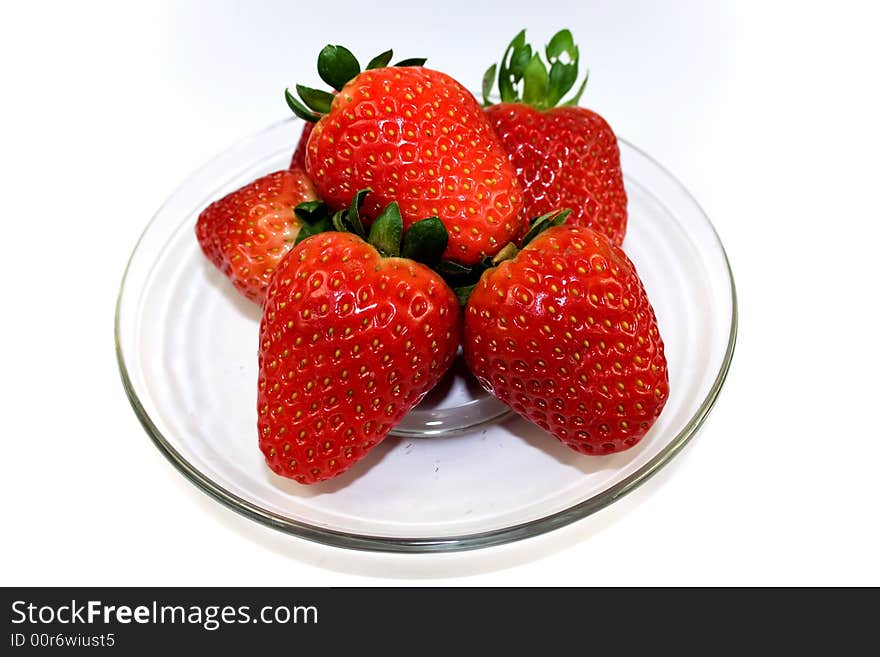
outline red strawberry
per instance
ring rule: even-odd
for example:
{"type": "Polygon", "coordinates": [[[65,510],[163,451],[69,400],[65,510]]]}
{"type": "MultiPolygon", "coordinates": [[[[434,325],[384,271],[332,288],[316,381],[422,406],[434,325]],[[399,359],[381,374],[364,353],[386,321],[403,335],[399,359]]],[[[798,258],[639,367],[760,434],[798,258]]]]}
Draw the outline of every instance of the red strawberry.
{"type": "Polygon", "coordinates": [[[301,134],[296,147],[289,167],[291,170],[300,169],[305,170],[305,159],[308,140],[315,123],[305,122],[303,126],[301,134]]]}
{"type": "Polygon", "coordinates": [[[352,54],[340,46],[327,46],[320,54],[318,65],[322,78],[339,91],[337,95],[297,86],[308,110],[288,92],[287,101],[300,117],[308,119],[315,112],[323,113],[308,142],[306,168],[322,198],[334,209],[346,207],[359,189],[370,188],[373,192],[363,209],[368,224],[393,199],[399,203],[405,227],[424,216],[438,216],[445,225],[450,236],[444,258],[471,266],[522,234],[522,196],[515,172],[480,106],[472,94],[450,76],[418,65],[425,60],[408,61],[389,68],[390,51],[375,59],[364,73],[352,54]]]}
{"type": "Polygon", "coordinates": [[[229,277],[237,289],[248,298],[262,304],[270,277],[282,258],[292,248],[301,225],[293,210],[299,203],[316,199],[312,184],[301,169],[279,171],[260,178],[208,206],[199,216],[196,228],[197,238],[207,258],[229,277]]]}
{"type": "MultiPolygon", "coordinates": [[[[260,447],[272,471],[307,485],[338,475],[365,456],[440,379],[453,361],[460,339],[460,312],[457,298],[436,272],[419,263],[402,257],[382,257],[375,247],[349,232],[326,232],[303,239],[281,263],[269,287],[260,330],[258,425],[260,447]]],[[[369,239],[386,253],[397,251],[403,226],[399,212],[393,204],[373,225],[369,239]]],[[[404,253],[408,251],[409,233],[404,241],[404,253]]]]}
{"type": "MultiPolygon", "coordinates": [[[[535,217],[560,208],[568,208],[573,212],[568,224],[590,227],[607,235],[618,245],[623,242],[627,221],[627,204],[617,139],[609,124],[599,115],[588,109],[576,106],[584,89],[586,79],[575,96],[561,107],[555,107],[576,81],[578,74],[578,51],[568,30],[562,30],[554,36],[546,50],[547,60],[552,64],[549,76],[540,58],[525,42],[525,30],[519,33],[506,51],[499,73],[499,86],[502,104],[488,106],[485,111],[510,156],[523,190],[526,216],[535,217]],[[523,79],[522,101],[514,86],[523,79]],[[566,52],[571,60],[564,64],[559,57],[566,52]]],[[[484,98],[487,105],[495,74],[494,64],[484,77],[484,98]]]]}
{"type": "Polygon", "coordinates": [[[486,272],[472,291],[465,314],[463,344],[466,362],[483,385],[515,411],[548,431],[572,449],[585,454],[605,454],[630,448],[644,436],[663,408],[669,391],[664,349],[653,310],[635,268],[623,252],[605,236],[588,228],[557,226],[544,231],[513,258],[486,272]]]}

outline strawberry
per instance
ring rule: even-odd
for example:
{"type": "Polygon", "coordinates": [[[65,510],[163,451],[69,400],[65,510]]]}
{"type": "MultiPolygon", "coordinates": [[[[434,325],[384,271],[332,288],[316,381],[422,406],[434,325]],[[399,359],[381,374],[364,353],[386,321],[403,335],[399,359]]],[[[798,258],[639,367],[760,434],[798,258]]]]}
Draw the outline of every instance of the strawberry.
{"type": "MultiPolygon", "coordinates": [[[[402,418],[438,382],[454,360],[460,337],[460,311],[457,299],[438,274],[419,262],[398,255],[403,224],[398,207],[391,203],[372,225],[368,242],[351,232],[325,232],[304,238],[283,259],[268,288],[260,330],[258,413],[259,445],[272,471],[306,485],[341,474],[375,447],[402,418]]],[[[433,243],[432,260],[445,249],[445,232],[440,221],[434,218],[413,224],[403,239],[403,254],[425,257],[425,249],[413,245],[414,237],[433,243]]],[[[352,213],[334,215],[334,226],[361,228],[356,210],[364,197],[360,193],[354,200],[352,213]]]]}
{"type": "Polygon", "coordinates": [[[438,216],[450,234],[444,258],[469,266],[495,253],[523,232],[522,196],[514,170],[482,109],[471,93],[449,75],[422,67],[423,60],[409,60],[389,68],[391,50],[373,59],[363,73],[351,52],[340,46],[327,46],[319,55],[318,68],[322,78],[338,91],[337,95],[297,85],[302,103],[287,91],[287,102],[302,119],[315,120],[314,112],[321,114],[308,141],[306,168],[321,197],[335,210],[348,206],[357,190],[369,187],[373,192],[363,209],[368,225],[390,201],[398,200],[405,227],[424,216],[438,216]]]}
{"type": "Polygon", "coordinates": [[[491,106],[488,96],[494,82],[496,66],[492,65],[484,77],[483,94],[487,115],[510,156],[523,190],[526,216],[535,217],[559,208],[569,208],[572,214],[569,224],[586,226],[604,233],[617,245],[623,243],[627,221],[627,204],[617,139],[609,124],[596,112],[577,106],[586,84],[586,77],[576,94],[561,107],[556,107],[578,78],[578,51],[568,30],[559,31],[546,47],[546,56],[551,65],[549,74],[538,53],[525,43],[524,29],[513,40],[502,59],[498,79],[501,103],[491,106]],[[567,63],[561,60],[563,53],[569,57],[567,63]],[[522,95],[516,89],[522,80],[522,95]]]}
{"type": "Polygon", "coordinates": [[[300,169],[305,170],[305,157],[308,140],[314,126],[314,123],[310,122],[305,122],[299,139],[290,163],[290,170],[300,169]]]}
{"type": "Polygon", "coordinates": [[[467,363],[481,384],[522,416],[542,427],[569,447],[581,453],[598,455],[621,451],[634,445],[644,436],[662,410],[669,392],[666,359],[655,316],[634,266],[619,247],[602,234],[585,227],[552,226],[535,238],[516,256],[485,272],[470,294],[464,318],[463,348],[467,363]]]}
{"type": "Polygon", "coordinates": [[[245,297],[262,304],[269,279],[283,257],[292,248],[300,228],[300,222],[293,210],[298,204],[316,199],[314,188],[302,168],[271,173],[237,190],[208,206],[199,216],[196,227],[197,238],[206,257],[224,273],[245,297]]]}

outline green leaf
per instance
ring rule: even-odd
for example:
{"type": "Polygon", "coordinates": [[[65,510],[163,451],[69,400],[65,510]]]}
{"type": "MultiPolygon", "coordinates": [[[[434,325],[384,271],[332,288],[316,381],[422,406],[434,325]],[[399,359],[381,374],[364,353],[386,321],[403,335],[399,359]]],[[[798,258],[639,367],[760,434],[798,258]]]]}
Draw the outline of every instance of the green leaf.
{"type": "Polygon", "coordinates": [[[368,242],[376,248],[385,257],[396,257],[400,255],[400,247],[403,230],[403,223],[398,204],[392,201],[378,216],[370,228],[368,242]]]}
{"type": "Polygon", "coordinates": [[[539,233],[547,227],[545,218],[548,216],[546,214],[542,217],[534,220],[526,234],[523,238],[521,243],[524,246],[528,245],[539,233]]]}
{"type": "Polygon", "coordinates": [[[301,223],[312,224],[324,218],[329,215],[329,208],[323,201],[317,200],[313,200],[300,203],[294,209],[295,214],[301,223]]]}
{"type": "Polygon", "coordinates": [[[545,52],[548,62],[556,61],[564,53],[568,53],[571,62],[576,62],[578,58],[578,50],[573,40],[571,32],[567,29],[562,29],[553,36],[547,46],[545,52]]]}
{"type": "Polygon", "coordinates": [[[491,266],[491,262],[484,262],[478,263],[472,266],[465,266],[457,262],[448,260],[445,260],[433,265],[432,268],[443,277],[447,284],[453,289],[461,287],[471,286],[479,281],[483,273],[491,266]]]}
{"type": "Polygon", "coordinates": [[[335,230],[341,232],[350,232],[350,225],[347,221],[346,211],[340,210],[332,214],[331,223],[335,230]]]}
{"type": "MultiPolygon", "coordinates": [[[[496,263],[493,262],[493,256],[484,256],[481,260],[479,264],[474,266],[473,268],[476,272],[476,270],[484,271],[487,269],[494,267],[496,263]]],[[[500,253],[512,243],[507,244],[497,253],[500,253]]],[[[512,245],[515,247],[515,244],[512,245]]]]}
{"type": "Polygon", "coordinates": [[[553,226],[557,226],[563,224],[571,213],[569,209],[554,210],[532,220],[528,231],[522,240],[522,246],[524,247],[545,230],[553,226]]]}
{"type": "Polygon", "coordinates": [[[393,50],[389,49],[373,58],[367,65],[365,70],[369,70],[387,67],[393,55],[393,50]]]}
{"type": "Polygon", "coordinates": [[[363,204],[365,196],[372,191],[370,188],[364,188],[356,192],[350,203],[347,215],[348,222],[352,227],[352,232],[362,238],[366,237],[366,231],[360,218],[359,211],[363,204]]]}
{"type": "Polygon", "coordinates": [[[446,276],[465,276],[470,274],[473,272],[473,268],[461,264],[454,261],[445,260],[438,263],[433,267],[439,274],[446,276]]]}
{"type": "Polygon", "coordinates": [[[457,297],[460,305],[463,307],[466,306],[470,296],[477,284],[476,283],[467,286],[457,287],[453,289],[453,290],[457,297]]]}
{"type": "Polygon", "coordinates": [[[520,250],[514,242],[509,242],[491,258],[490,257],[489,262],[484,264],[486,269],[497,266],[506,260],[508,260],[516,257],[520,250]]]}
{"type": "Polygon", "coordinates": [[[489,95],[490,95],[495,81],[497,65],[493,63],[485,73],[482,82],[482,94],[484,106],[489,106],[492,104],[489,99],[489,95]]]}
{"type": "Polygon", "coordinates": [[[327,45],[320,51],[318,59],[318,71],[321,79],[339,92],[348,82],[360,73],[360,66],[356,58],[349,50],[342,46],[327,45]]]}
{"type": "Polygon", "coordinates": [[[295,115],[304,120],[311,122],[317,122],[320,117],[317,116],[300,102],[290,91],[289,89],[285,89],[285,98],[288,105],[295,115]]]}
{"type": "Polygon", "coordinates": [[[545,100],[545,104],[547,108],[556,106],[562,98],[573,86],[577,78],[577,66],[573,64],[566,64],[556,61],[552,63],[549,74],[549,87],[547,96],[545,100]]]}
{"type": "MultiPolygon", "coordinates": [[[[546,64],[539,53],[527,43],[525,30],[520,31],[509,44],[497,69],[498,87],[502,102],[509,103],[522,102],[540,109],[547,109],[559,105],[563,98],[576,86],[579,69],[579,50],[569,29],[563,29],[554,34],[545,48],[546,64]]],[[[565,105],[577,105],[586,84],[586,79],[577,92],[565,105]]],[[[490,69],[484,77],[484,89],[491,89],[494,70],[490,69]]],[[[484,91],[484,103],[489,106],[488,93],[484,91]]]]}
{"type": "Polygon", "coordinates": [[[586,87],[589,77],[589,70],[587,70],[583,81],[579,89],[575,95],[570,99],[563,104],[566,106],[577,106],[584,91],[586,87]]]}
{"type": "Polygon", "coordinates": [[[511,78],[510,61],[515,51],[522,48],[525,43],[525,36],[526,32],[524,28],[515,36],[506,49],[502,58],[498,72],[498,76],[499,92],[503,103],[516,102],[518,98],[511,78]]]}
{"type": "Polygon", "coordinates": [[[423,66],[426,62],[428,58],[410,58],[399,61],[393,65],[399,67],[414,67],[423,66]]]}
{"type": "MultiPolygon", "coordinates": [[[[562,97],[572,89],[578,77],[579,61],[579,51],[573,40],[570,31],[564,29],[556,33],[546,48],[547,59],[551,66],[550,73],[550,91],[547,101],[548,107],[556,106],[561,101],[562,97]],[[562,55],[568,55],[568,62],[562,62],[562,55]]],[[[577,104],[586,85],[586,78],[575,97],[566,104],[577,104]]]]}
{"type": "Polygon", "coordinates": [[[310,226],[303,225],[298,232],[294,242],[294,246],[297,245],[302,241],[316,234],[310,226]]]}
{"type": "Polygon", "coordinates": [[[531,59],[523,74],[523,91],[522,98],[525,103],[541,108],[546,107],[546,99],[549,86],[549,77],[546,68],[537,52],[531,59]]]}
{"type": "Polygon", "coordinates": [[[404,237],[401,252],[402,257],[411,259],[430,266],[438,262],[448,244],[448,233],[442,221],[436,216],[413,223],[407,231],[404,237]]]}
{"type": "Polygon", "coordinates": [[[329,207],[323,202],[319,200],[317,200],[300,203],[294,209],[295,214],[300,221],[300,227],[295,240],[295,244],[313,235],[324,232],[334,230],[329,207]]]}
{"type": "Polygon", "coordinates": [[[529,44],[525,44],[514,50],[511,60],[511,64],[510,68],[514,83],[518,83],[523,77],[533,57],[532,49],[529,44]]]}
{"type": "Polygon", "coordinates": [[[328,215],[326,215],[319,220],[312,223],[302,223],[297,234],[294,244],[298,244],[303,240],[317,234],[333,230],[333,226],[328,215]]]}
{"type": "Polygon", "coordinates": [[[307,87],[297,84],[296,89],[300,97],[308,108],[320,114],[325,114],[329,112],[334,96],[328,92],[307,87]]]}
{"type": "Polygon", "coordinates": [[[559,211],[557,215],[550,220],[550,226],[559,226],[565,224],[567,220],[571,214],[572,210],[566,208],[559,211]]]}

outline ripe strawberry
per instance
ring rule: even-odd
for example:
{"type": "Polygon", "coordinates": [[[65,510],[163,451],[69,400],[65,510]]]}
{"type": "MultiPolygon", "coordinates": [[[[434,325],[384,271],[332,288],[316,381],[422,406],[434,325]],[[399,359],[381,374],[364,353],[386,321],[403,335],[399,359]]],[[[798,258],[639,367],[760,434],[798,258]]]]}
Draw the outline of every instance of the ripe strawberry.
{"type": "MultiPolygon", "coordinates": [[[[307,485],[339,475],[368,453],[441,378],[453,361],[460,339],[460,309],[454,293],[433,270],[413,260],[396,256],[403,227],[399,209],[393,204],[373,223],[368,242],[348,232],[326,232],[308,237],[294,247],[280,265],[269,286],[260,331],[258,414],[259,443],[271,470],[307,485]]],[[[409,245],[412,228],[404,239],[404,253],[413,252],[409,245]]],[[[445,238],[436,250],[436,256],[445,248],[445,238]]]]}
{"type": "Polygon", "coordinates": [[[313,122],[305,122],[291,161],[289,168],[292,170],[298,169],[305,170],[305,157],[308,140],[314,126],[313,122]]]}
{"type": "Polygon", "coordinates": [[[499,399],[573,449],[584,454],[605,454],[630,448],[642,438],[662,410],[668,395],[667,366],[655,316],[637,272],[625,254],[602,234],[584,227],[553,226],[538,236],[513,258],[486,272],[472,290],[465,313],[463,343],[465,359],[478,380],[499,399]]]}
{"type": "Polygon", "coordinates": [[[617,245],[623,243],[627,221],[627,204],[617,139],[609,124],[598,114],[588,109],[576,106],[586,84],[586,78],[575,96],[560,107],[555,107],[576,81],[578,74],[578,51],[568,30],[562,30],[552,38],[546,49],[547,60],[552,64],[549,75],[540,58],[525,41],[525,31],[520,32],[510,45],[501,63],[499,78],[501,104],[490,105],[488,98],[495,76],[495,64],[486,73],[483,93],[487,115],[510,156],[523,190],[526,216],[535,217],[559,208],[568,208],[573,212],[568,224],[586,226],[604,233],[617,245]],[[522,98],[515,88],[521,79],[523,83],[522,98]],[[559,58],[567,52],[570,62],[564,64],[559,58]]]}
{"type": "Polygon", "coordinates": [[[224,273],[245,297],[262,304],[269,279],[283,257],[292,247],[300,229],[300,222],[293,210],[299,204],[316,198],[313,186],[302,169],[278,171],[263,177],[237,190],[208,206],[199,216],[196,228],[197,238],[207,258],[224,273]]]}
{"type": "Polygon", "coordinates": [[[468,266],[494,254],[523,231],[522,196],[515,173],[484,112],[470,92],[450,76],[421,66],[424,60],[411,60],[389,68],[390,51],[374,59],[362,74],[355,56],[340,46],[327,46],[319,56],[318,67],[323,79],[340,92],[335,97],[327,92],[296,86],[307,108],[288,91],[286,100],[300,117],[314,120],[313,111],[321,114],[307,145],[306,168],[321,197],[334,209],[346,208],[357,190],[369,187],[373,192],[363,209],[368,224],[392,200],[399,202],[405,228],[422,216],[438,216],[450,234],[445,258],[468,266]]]}

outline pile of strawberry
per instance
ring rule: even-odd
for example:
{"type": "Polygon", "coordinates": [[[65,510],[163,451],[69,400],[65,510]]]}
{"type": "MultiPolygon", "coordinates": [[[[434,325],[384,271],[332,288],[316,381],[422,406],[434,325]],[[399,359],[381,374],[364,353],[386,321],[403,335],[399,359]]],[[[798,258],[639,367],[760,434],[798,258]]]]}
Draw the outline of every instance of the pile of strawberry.
{"type": "Polygon", "coordinates": [[[318,56],[318,72],[333,92],[297,86],[298,97],[286,91],[288,106],[307,123],[288,169],[272,173],[211,204],[199,217],[196,234],[205,254],[246,297],[262,305],[259,356],[258,430],[260,447],[273,471],[307,485],[342,473],[379,443],[445,374],[461,345],[469,368],[485,388],[523,416],[582,454],[608,454],[635,446],[660,414],[668,395],[667,366],[655,316],[637,272],[620,247],[626,231],[626,200],[616,135],[598,114],[577,106],[586,79],[570,100],[559,105],[578,80],[578,51],[568,30],[561,30],[544,49],[549,69],[520,32],[484,78],[483,105],[453,77],[424,67],[425,59],[406,60],[390,66],[391,50],[372,59],[363,71],[350,50],[327,45],[318,56]],[[497,75],[501,104],[488,101],[497,75]]]}

